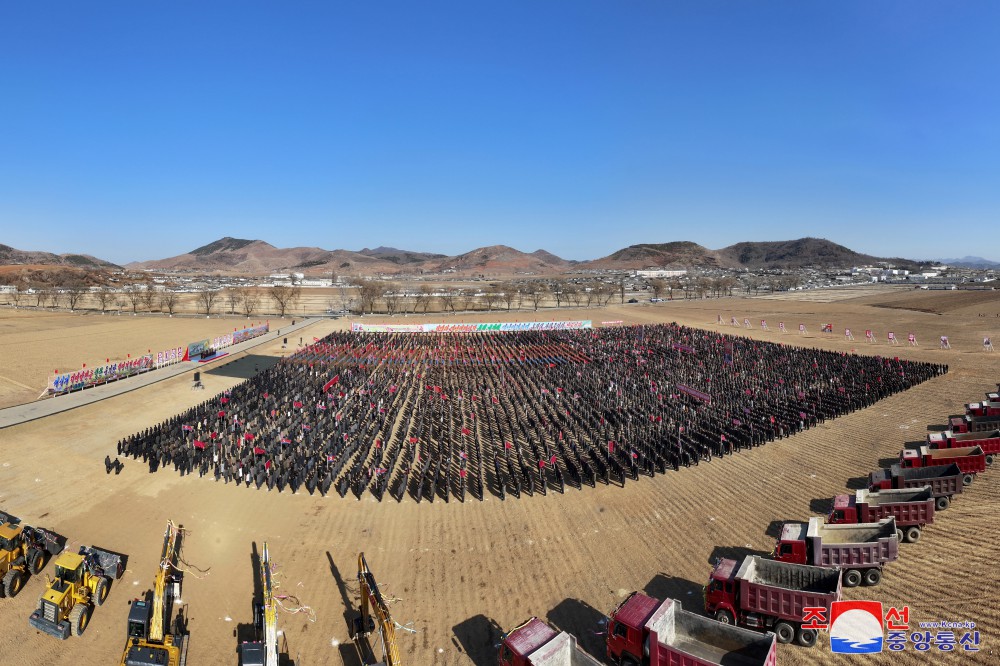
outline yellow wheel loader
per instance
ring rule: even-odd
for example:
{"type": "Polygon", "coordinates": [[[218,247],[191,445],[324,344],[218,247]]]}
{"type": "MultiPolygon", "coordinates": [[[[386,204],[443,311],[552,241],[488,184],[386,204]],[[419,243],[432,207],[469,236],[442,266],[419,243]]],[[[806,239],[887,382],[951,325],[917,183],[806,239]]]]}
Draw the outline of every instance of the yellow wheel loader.
{"type": "Polygon", "coordinates": [[[49,580],[47,588],[39,599],[37,608],[29,617],[29,624],[36,629],[52,636],[64,640],[71,635],[78,636],[84,633],[94,608],[103,604],[107,598],[113,579],[120,578],[124,571],[122,556],[93,546],[80,548],[78,553],[64,552],[55,559],[55,578],[49,580]]]}
{"type": "Polygon", "coordinates": [[[55,534],[42,529],[20,524],[19,520],[7,514],[0,513],[0,597],[14,597],[19,593],[30,575],[38,574],[45,566],[52,555],[61,552],[64,539],[55,534]]]}

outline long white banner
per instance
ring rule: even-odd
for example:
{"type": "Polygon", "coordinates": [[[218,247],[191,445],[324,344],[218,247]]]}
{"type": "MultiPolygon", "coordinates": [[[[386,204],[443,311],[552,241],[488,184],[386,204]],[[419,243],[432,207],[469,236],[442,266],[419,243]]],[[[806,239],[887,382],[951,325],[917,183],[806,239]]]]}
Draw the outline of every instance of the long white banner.
{"type": "Polygon", "coordinates": [[[573,330],[588,329],[592,327],[592,320],[582,320],[578,321],[505,322],[479,323],[460,323],[402,324],[373,324],[351,323],[353,332],[411,333],[431,333],[435,332],[458,333],[487,332],[505,332],[551,330],[573,330]]]}

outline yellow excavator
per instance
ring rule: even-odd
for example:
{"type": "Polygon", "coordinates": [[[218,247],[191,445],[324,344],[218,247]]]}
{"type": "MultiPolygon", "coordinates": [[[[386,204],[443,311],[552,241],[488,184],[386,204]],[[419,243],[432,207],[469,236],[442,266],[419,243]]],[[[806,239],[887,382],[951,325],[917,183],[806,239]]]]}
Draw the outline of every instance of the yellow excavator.
{"type": "Polygon", "coordinates": [[[188,647],[188,637],[181,614],[177,615],[171,632],[167,633],[173,602],[180,599],[180,587],[182,575],[178,565],[184,530],[169,521],[164,536],[158,572],[155,579],[153,589],[146,594],[144,599],[132,600],[129,612],[127,630],[127,642],[120,662],[120,666],[185,666],[188,647]]]}
{"type": "Polygon", "coordinates": [[[273,582],[269,556],[268,545],[264,541],[259,564],[259,573],[261,585],[261,596],[260,603],[254,603],[254,621],[257,640],[242,643],[239,647],[241,666],[279,666],[279,658],[276,619],[276,605],[273,593],[273,582]]]}
{"type": "Polygon", "coordinates": [[[360,659],[365,666],[402,666],[395,635],[395,625],[373,575],[369,569],[363,553],[358,556],[358,580],[360,588],[360,617],[355,618],[351,637],[358,651],[360,659]],[[375,654],[375,646],[380,647],[381,658],[375,654]],[[372,641],[374,633],[376,640],[372,641]]]}

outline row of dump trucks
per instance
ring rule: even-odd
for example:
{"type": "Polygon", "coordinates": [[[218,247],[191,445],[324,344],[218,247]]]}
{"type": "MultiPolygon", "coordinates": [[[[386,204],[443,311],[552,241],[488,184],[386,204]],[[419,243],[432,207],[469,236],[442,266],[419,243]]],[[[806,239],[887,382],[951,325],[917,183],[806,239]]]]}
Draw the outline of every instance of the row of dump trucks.
{"type": "MultiPolygon", "coordinates": [[[[1000,454],[1000,394],[988,394],[988,402],[967,404],[967,414],[959,419],[966,428],[927,435],[928,445],[901,455],[900,463],[869,474],[869,487],[836,497],[828,518],[812,517],[806,524],[790,523],[783,525],[772,559],[748,554],[743,560],[721,559],[714,567],[703,597],[706,617],[684,610],[678,600],[656,600],[640,592],[632,592],[609,616],[606,643],[608,660],[622,666],[770,666],[776,664],[776,643],[795,643],[808,648],[817,642],[818,631],[805,622],[807,608],[825,608],[828,616],[832,603],[840,600],[843,587],[879,584],[884,566],[898,558],[900,542],[917,543],[925,526],[934,522],[935,512],[947,509],[953,498],[1000,454]],[[996,429],[978,428],[983,419],[995,419],[996,429]]],[[[504,635],[499,657],[499,666],[589,666],[602,663],[582,650],[573,635],[557,631],[536,617],[504,635]]]]}

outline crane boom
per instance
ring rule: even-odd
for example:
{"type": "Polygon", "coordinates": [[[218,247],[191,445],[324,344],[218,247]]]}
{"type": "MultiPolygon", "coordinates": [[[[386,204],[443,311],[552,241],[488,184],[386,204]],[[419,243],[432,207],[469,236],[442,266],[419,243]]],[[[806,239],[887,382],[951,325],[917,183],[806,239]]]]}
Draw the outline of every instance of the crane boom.
{"type": "Polygon", "coordinates": [[[395,636],[395,624],[391,617],[387,606],[381,594],[374,576],[369,569],[363,553],[359,553],[358,562],[358,575],[361,597],[361,630],[366,634],[377,628],[381,640],[385,666],[401,666],[401,662],[395,636]]]}
{"type": "Polygon", "coordinates": [[[262,556],[260,560],[260,573],[263,591],[263,622],[265,650],[265,666],[278,666],[278,651],[276,617],[276,608],[273,593],[272,579],[267,542],[264,542],[262,556]]]}
{"type": "Polygon", "coordinates": [[[172,522],[168,522],[167,528],[164,536],[159,569],[154,584],[149,635],[149,641],[162,642],[164,637],[165,610],[166,606],[165,599],[167,581],[176,565],[177,550],[179,530],[172,522]]]}

